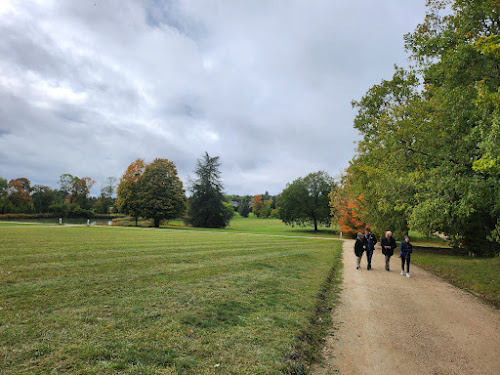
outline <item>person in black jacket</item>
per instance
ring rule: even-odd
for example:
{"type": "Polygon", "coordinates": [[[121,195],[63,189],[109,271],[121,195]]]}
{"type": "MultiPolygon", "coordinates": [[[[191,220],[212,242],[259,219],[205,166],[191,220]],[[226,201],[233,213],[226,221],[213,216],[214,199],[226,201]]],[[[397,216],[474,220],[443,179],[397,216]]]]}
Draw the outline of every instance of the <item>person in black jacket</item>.
{"type": "Polygon", "coordinates": [[[382,252],[385,256],[386,271],[390,271],[390,258],[394,253],[394,249],[397,247],[395,239],[392,237],[392,233],[391,231],[387,231],[385,235],[386,236],[382,238],[381,242],[382,252]]]}
{"type": "Polygon", "coordinates": [[[410,239],[408,235],[406,235],[403,242],[402,242],[400,246],[401,254],[400,252],[401,262],[401,275],[404,275],[404,266],[406,261],[407,269],[406,275],[409,279],[410,275],[409,271],[410,265],[410,259],[412,251],[412,244],[410,243],[410,239]]]}
{"type": "Polygon", "coordinates": [[[365,250],[367,254],[367,262],[368,260],[367,270],[371,270],[371,261],[373,253],[375,248],[375,244],[377,243],[377,240],[375,236],[368,227],[367,229],[366,227],[364,238],[365,250]]]}
{"type": "Polygon", "coordinates": [[[360,263],[362,255],[364,251],[364,237],[362,233],[358,231],[356,241],[354,247],[354,251],[357,259],[356,262],[356,269],[360,269],[360,263]]]}

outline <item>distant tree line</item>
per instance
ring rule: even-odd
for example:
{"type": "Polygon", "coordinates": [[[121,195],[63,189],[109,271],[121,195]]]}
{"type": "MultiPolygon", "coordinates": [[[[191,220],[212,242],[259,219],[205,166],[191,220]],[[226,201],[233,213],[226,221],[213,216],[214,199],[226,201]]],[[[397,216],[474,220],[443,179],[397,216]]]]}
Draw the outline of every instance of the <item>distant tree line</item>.
{"type": "Polygon", "coordinates": [[[317,172],[291,182],[280,195],[270,195],[267,191],[263,194],[241,196],[224,194],[220,171],[221,163],[219,157],[211,157],[207,152],[197,162],[194,172],[196,176],[189,189],[191,194],[188,198],[174,163],[166,159],[158,158],[147,164],[143,159],[138,159],[129,165],[119,182],[113,177],[107,178],[101,189],[101,194],[97,197],[90,196],[90,190],[96,182],[87,176],[81,178],[68,174],[61,174],[58,189],[40,185],[31,186],[27,178],[18,178],[10,181],[0,178],[0,214],[20,213],[27,214],[51,214],[64,217],[91,217],[97,214],[124,214],[134,219],[137,226],[139,219],[151,219],[155,227],[159,227],[161,222],[181,219],[188,224],[196,227],[219,228],[226,227],[236,212],[242,217],[247,218],[251,214],[260,219],[279,218],[286,224],[302,226],[310,224],[318,231],[318,225],[330,225],[331,219],[328,204],[328,196],[334,187],[333,179],[324,172],[317,172]]]}
{"type": "Polygon", "coordinates": [[[31,186],[30,180],[26,178],[18,178],[8,181],[0,176],[0,214],[14,214],[18,213],[31,214],[52,214],[65,217],[89,217],[95,214],[107,215],[113,212],[115,199],[113,197],[118,179],[111,177],[107,178],[98,197],[90,197],[90,190],[96,182],[88,177],[79,178],[70,174],[61,174],[58,189],[54,189],[49,186],[41,185],[31,186]]]}

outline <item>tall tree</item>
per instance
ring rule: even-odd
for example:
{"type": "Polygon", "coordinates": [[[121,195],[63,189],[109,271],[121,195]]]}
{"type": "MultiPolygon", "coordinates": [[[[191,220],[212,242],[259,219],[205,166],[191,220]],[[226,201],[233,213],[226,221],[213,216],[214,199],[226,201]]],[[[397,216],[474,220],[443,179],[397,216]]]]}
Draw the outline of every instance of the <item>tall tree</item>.
{"type": "Polygon", "coordinates": [[[157,158],[145,167],[144,172],[140,179],[139,199],[141,216],[154,219],[154,227],[159,227],[161,220],[170,220],[180,218],[183,216],[186,210],[186,198],[182,183],[180,180],[174,163],[166,159],[157,158]]]}
{"type": "Polygon", "coordinates": [[[105,214],[109,214],[110,208],[114,205],[115,201],[113,198],[113,195],[115,192],[117,184],[117,179],[114,177],[108,177],[105,182],[101,188],[101,193],[94,204],[94,210],[98,213],[105,214]]]}
{"type": "Polygon", "coordinates": [[[60,190],[69,193],[72,186],[75,178],[73,175],[69,174],[62,174],[61,173],[59,182],[60,188],[60,190]]]}
{"type": "Polygon", "coordinates": [[[263,196],[260,194],[253,196],[253,202],[252,207],[254,215],[260,218],[264,217],[265,204],[263,200],[263,196]]]}
{"type": "Polygon", "coordinates": [[[130,164],[123,176],[121,178],[117,188],[117,196],[116,205],[119,212],[129,215],[135,219],[137,227],[137,221],[141,213],[142,204],[140,190],[140,181],[145,169],[146,165],[143,159],[138,159],[130,164]]]}
{"type": "Polygon", "coordinates": [[[197,166],[195,170],[197,177],[191,188],[192,194],[188,201],[188,209],[189,223],[196,227],[221,228],[226,227],[234,214],[234,209],[229,210],[224,203],[223,186],[220,179],[221,177],[219,157],[210,157],[206,151],[203,158],[197,160],[197,166]]]}
{"type": "Polygon", "coordinates": [[[71,200],[71,204],[78,204],[81,208],[86,209],[90,209],[90,202],[87,200],[90,194],[90,190],[96,182],[89,177],[77,178],[79,177],[74,177],[73,182],[70,188],[71,200]]]}
{"type": "Polygon", "coordinates": [[[11,204],[15,207],[17,212],[32,212],[32,202],[30,194],[31,192],[30,180],[26,178],[16,178],[9,181],[8,188],[8,198],[11,204]]]}
{"type": "Polygon", "coordinates": [[[354,104],[358,111],[354,126],[364,135],[358,147],[358,154],[352,162],[350,177],[365,199],[363,213],[365,222],[377,222],[378,228],[403,227],[407,225],[426,233],[438,231],[448,234],[455,249],[459,251],[469,250],[479,254],[491,254],[500,252],[500,162],[498,147],[499,132],[500,80],[499,68],[500,64],[498,1],[492,0],[471,1],[457,0],[453,1],[428,1],[428,15],[412,34],[405,35],[406,47],[417,67],[406,72],[398,68],[391,81],[385,81],[371,88],[363,98],[354,104]]]}
{"type": "Polygon", "coordinates": [[[307,223],[312,223],[316,232],[319,224],[329,225],[331,220],[329,202],[329,196],[334,186],[334,181],[326,172],[320,171],[319,172],[311,173],[304,178],[300,178],[287,185],[280,195],[278,203],[279,211],[279,216],[284,223],[289,224],[305,225],[307,223]]]}
{"type": "Polygon", "coordinates": [[[108,177],[105,181],[105,182],[101,189],[101,195],[106,198],[112,198],[114,194],[117,187],[117,178],[115,177],[108,177]]]}
{"type": "Polygon", "coordinates": [[[32,189],[31,195],[33,204],[36,212],[39,213],[49,213],[49,208],[54,202],[56,198],[56,193],[51,187],[47,186],[39,185],[35,185],[32,189]]]}

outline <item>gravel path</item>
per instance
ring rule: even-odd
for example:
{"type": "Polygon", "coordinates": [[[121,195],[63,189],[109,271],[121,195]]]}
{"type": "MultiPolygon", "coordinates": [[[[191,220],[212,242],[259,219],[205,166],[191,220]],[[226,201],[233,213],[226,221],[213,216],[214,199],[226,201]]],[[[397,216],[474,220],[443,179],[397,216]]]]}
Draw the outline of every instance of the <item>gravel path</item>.
{"type": "Polygon", "coordinates": [[[373,271],[366,271],[366,257],[362,261],[363,269],[355,270],[354,241],[348,239],[344,244],[344,279],[340,302],[333,315],[336,328],[327,339],[323,354],[325,362],[311,370],[314,375],[340,374],[429,375],[459,374],[500,375],[500,312],[478,300],[473,296],[456,288],[412,264],[410,279],[400,275],[400,259],[396,256],[392,257],[390,273],[384,270],[384,260],[380,250],[376,250],[372,261],[373,271]]]}

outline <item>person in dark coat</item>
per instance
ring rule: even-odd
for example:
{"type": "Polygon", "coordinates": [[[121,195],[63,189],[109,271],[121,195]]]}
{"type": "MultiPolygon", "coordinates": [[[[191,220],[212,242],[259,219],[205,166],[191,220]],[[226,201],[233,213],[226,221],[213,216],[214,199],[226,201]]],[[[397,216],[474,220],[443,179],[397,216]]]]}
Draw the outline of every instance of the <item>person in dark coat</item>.
{"type": "Polygon", "coordinates": [[[371,261],[372,257],[375,247],[375,245],[377,242],[376,236],[373,234],[369,228],[366,228],[364,237],[365,239],[365,250],[367,254],[367,258],[368,264],[366,269],[371,270],[371,261]]]}
{"type": "Polygon", "coordinates": [[[360,263],[362,255],[364,251],[364,237],[362,233],[358,231],[356,241],[354,247],[354,251],[357,259],[356,262],[356,269],[360,269],[360,263]]]}
{"type": "Polygon", "coordinates": [[[390,271],[390,258],[394,253],[394,249],[397,247],[395,239],[392,237],[392,233],[391,231],[387,231],[385,235],[386,236],[382,238],[381,242],[382,252],[385,256],[386,271],[390,271]]]}
{"type": "Polygon", "coordinates": [[[407,270],[406,275],[409,279],[410,275],[410,271],[409,273],[410,265],[410,259],[412,251],[412,244],[410,243],[410,239],[408,235],[406,235],[403,242],[401,243],[400,248],[401,266],[402,270],[401,271],[401,275],[405,275],[404,269],[405,263],[406,261],[407,270]]]}

